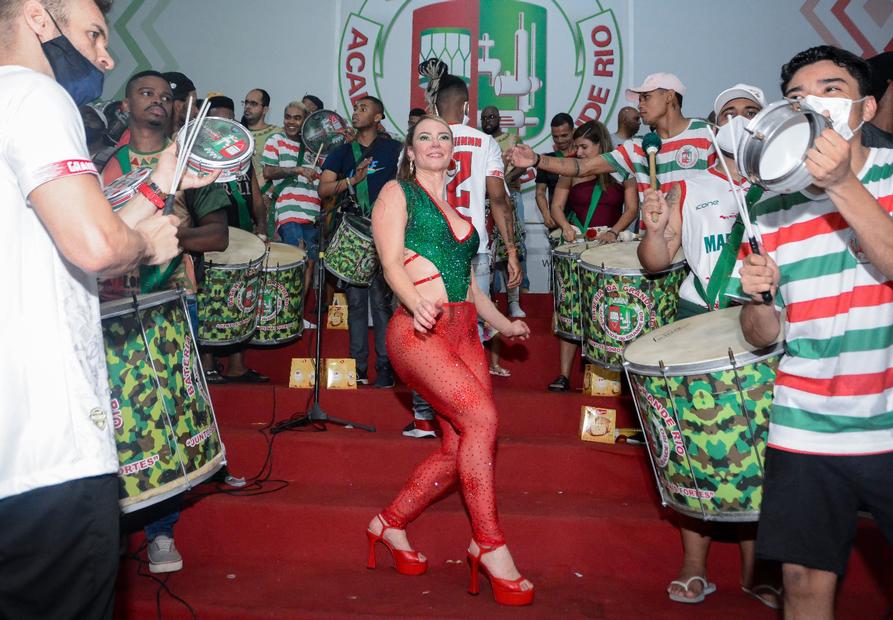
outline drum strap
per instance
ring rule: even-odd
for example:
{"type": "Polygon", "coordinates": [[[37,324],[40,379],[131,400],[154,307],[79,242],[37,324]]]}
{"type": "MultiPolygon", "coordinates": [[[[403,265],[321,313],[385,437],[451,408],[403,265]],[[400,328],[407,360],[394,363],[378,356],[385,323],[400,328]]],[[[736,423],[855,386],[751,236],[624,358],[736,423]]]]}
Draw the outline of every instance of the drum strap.
{"type": "Polygon", "coordinates": [[[253,231],[253,220],[249,211],[247,203],[239,188],[238,182],[230,181],[226,184],[230,190],[230,194],[237,207],[239,228],[249,232],[253,231]]]}
{"type": "MultiPolygon", "coordinates": [[[[371,208],[367,173],[363,180],[356,184],[355,188],[357,197],[358,204],[363,216],[367,218],[371,216],[371,208]]],[[[357,141],[353,141],[351,144],[355,165],[358,165],[364,159],[364,155],[357,141]]],[[[365,154],[368,155],[378,138],[376,137],[370,145],[365,149],[365,154]]]]}
{"type": "Polygon", "coordinates": [[[131,172],[132,168],[129,156],[129,148],[127,145],[123,145],[116,151],[115,156],[119,164],[123,174],[127,174],[131,172]]]}
{"type": "Polygon", "coordinates": [[[603,192],[603,189],[600,184],[596,184],[592,193],[588,210],[584,223],[581,223],[576,215],[576,213],[572,212],[569,217],[570,223],[576,226],[585,232],[589,227],[603,192]]]}
{"type": "MultiPolygon", "coordinates": [[[[725,289],[732,273],[743,237],[744,227],[739,216],[734,223],[727,242],[724,246],[712,273],[706,291],[697,275],[693,279],[694,285],[698,294],[706,304],[708,309],[712,311],[718,297],[720,309],[729,306],[728,298],[719,294],[725,289]]],[[[745,200],[748,210],[760,199],[764,191],[761,187],[753,184],[746,194],[745,200]]]]}

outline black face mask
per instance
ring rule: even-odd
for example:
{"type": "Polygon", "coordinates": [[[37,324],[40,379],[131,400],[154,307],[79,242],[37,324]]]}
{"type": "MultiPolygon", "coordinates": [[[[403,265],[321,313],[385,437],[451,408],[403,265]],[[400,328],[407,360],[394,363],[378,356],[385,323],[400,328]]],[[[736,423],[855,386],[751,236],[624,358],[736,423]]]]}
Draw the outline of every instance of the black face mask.
{"type": "MultiPolygon", "coordinates": [[[[56,81],[69,93],[78,107],[99,98],[102,94],[104,79],[104,74],[76,49],[64,34],[40,45],[54,73],[56,81]]],[[[55,20],[50,13],[51,19],[61,34],[55,20]]]]}

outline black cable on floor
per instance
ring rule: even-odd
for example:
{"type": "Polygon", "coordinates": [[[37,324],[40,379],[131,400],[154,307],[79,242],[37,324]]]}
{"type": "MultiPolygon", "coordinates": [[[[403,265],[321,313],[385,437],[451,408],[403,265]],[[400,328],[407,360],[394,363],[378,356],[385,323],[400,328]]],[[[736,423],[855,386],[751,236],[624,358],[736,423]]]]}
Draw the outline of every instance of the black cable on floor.
{"type": "Polygon", "coordinates": [[[137,551],[133,553],[128,553],[126,557],[137,563],[137,575],[141,577],[145,577],[150,579],[158,584],[158,588],[156,591],[156,617],[160,620],[162,619],[161,600],[162,592],[166,592],[170,597],[184,606],[195,620],[199,618],[198,614],[190,604],[183,598],[173,592],[167,583],[172,573],[166,573],[163,579],[158,577],[147,570],[148,563],[139,556],[147,547],[147,543],[143,543],[137,551]]]}

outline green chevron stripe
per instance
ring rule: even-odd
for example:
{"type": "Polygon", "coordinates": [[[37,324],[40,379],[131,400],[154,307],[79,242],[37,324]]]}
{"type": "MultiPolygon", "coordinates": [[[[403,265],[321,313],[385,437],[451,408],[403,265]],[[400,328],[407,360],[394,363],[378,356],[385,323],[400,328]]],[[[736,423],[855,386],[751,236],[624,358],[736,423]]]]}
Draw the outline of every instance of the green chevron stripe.
{"type": "Polygon", "coordinates": [[[128,50],[136,62],[136,67],[135,71],[145,70],[150,68],[150,63],[148,59],[142,52],[139,45],[130,33],[127,27],[128,23],[143,5],[144,0],[132,0],[115,24],[115,28],[128,50]]]}
{"type": "Polygon", "coordinates": [[[167,71],[177,69],[178,65],[176,60],[154,28],[154,26],[160,16],[170,4],[171,0],[157,0],[155,7],[141,24],[141,29],[147,38],[162,58],[163,62],[163,70],[167,71]]]}

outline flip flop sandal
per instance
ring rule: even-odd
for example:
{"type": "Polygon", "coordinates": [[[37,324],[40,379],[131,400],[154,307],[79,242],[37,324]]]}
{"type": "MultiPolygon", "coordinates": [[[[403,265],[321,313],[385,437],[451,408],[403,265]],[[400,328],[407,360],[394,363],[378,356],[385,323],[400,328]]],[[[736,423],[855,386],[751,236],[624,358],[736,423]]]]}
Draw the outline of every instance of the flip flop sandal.
{"type": "Polygon", "coordinates": [[[776,588],[767,584],[759,584],[750,588],[741,586],[741,590],[747,595],[755,599],[770,609],[777,610],[781,609],[782,593],[781,588],[776,588]],[[765,594],[772,594],[776,596],[778,603],[771,602],[771,599],[765,598],[765,594]]]}
{"type": "Polygon", "coordinates": [[[215,385],[227,383],[229,380],[215,369],[210,370],[205,370],[205,379],[207,384],[215,385]]]}
{"type": "Polygon", "coordinates": [[[671,581],[667,589],[668,594],[670,599],[676,602],[690,604],[695,604],[703,602],[707,595],[714,593],[716,590],[716,585],[707,581],[705,577],[695,575],[684,581],[678,580],[671,581]],[[700,581],[703,586],[702,590],[696,597],[689,597],[685,595],[690,591],[690,586],[693,581],[700,581]],[[684,593],[671,593],[673,585],[679,585],[684,591],[684,593]]]}
{"type": "Polygon", "coordinates": [[[508,370],[498,365],[494,366],[489,366],[489,374],[500,377],[510,377],[512,373],[508,370]]]}

